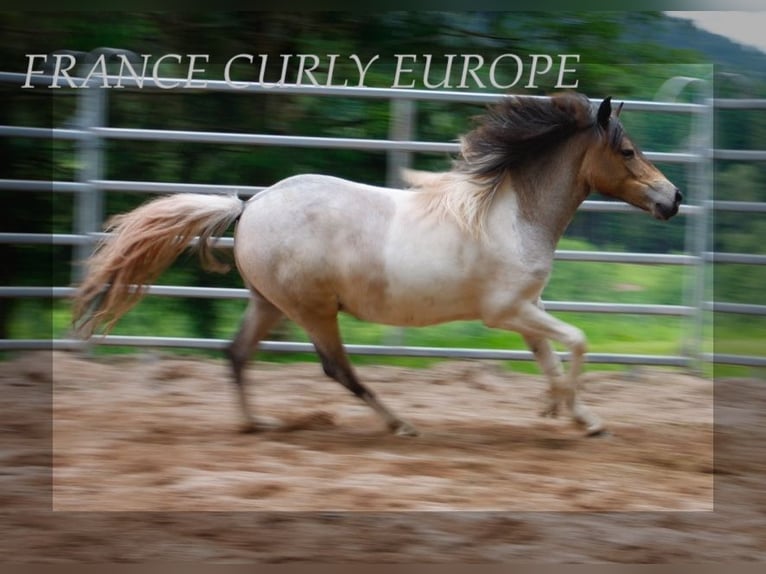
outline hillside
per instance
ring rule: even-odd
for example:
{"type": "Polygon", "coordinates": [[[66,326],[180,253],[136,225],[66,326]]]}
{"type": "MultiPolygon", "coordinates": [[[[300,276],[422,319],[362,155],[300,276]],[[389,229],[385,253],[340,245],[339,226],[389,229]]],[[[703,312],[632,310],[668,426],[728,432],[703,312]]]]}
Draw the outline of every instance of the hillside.
{"type": "Polygon", "coordinates": [[[748,78],[760,81],[766,80],[766,53],[754,48],[737,43],[725,37],[705,31],[695,26],[691,21],[680,18],[666,16],[643,29],[631,28],[630,36],[639,33],[642,39],[646,39],[653,43],[675,49],[690,50],[700,53],[717,66],[717,72],[741,74],[748,78]]]}

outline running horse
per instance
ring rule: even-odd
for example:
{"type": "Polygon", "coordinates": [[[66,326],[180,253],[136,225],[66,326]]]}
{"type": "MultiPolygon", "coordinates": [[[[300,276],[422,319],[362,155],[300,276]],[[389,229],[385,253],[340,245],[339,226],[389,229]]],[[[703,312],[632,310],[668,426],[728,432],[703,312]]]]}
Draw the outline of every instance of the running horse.
{"type": "Polygon", "coordinates": [[[578,384],[587,344],[583,331],[545,312],[540,298],[551,271],[556,246],[578,207],[593,190],[625,201],[665,221],[677,213],[683,195],[647,159],[626,134],[607,97],[597,108],[582,94],[562,93],[549,98],[506,96],[488,110],[461,140],[461,150],[449,172],[409,172],[406,176],[414,189],[387,189],[323,175],[304,174],[286,178],[243,202],[237,197],[185,193],[156,198],[130,212],[113,217],[105,227],[109,232],[87,263],[87,275],[75,294],[73,317],[79,336],[89,337],[102,325],[106,331],[141,298],[148,286],[189,246],[198,248],[203,265],[210,270],[228,270],[210,254],[215,238],[235,222],[234,261],[251,296],[239,331],[227,350],[247,430],[260,430],[266,423],[250,414],[243,369],[259,343],[284,315],[306,331],[320,358],[324,372],[369,405],[396,435],[417,435],[416,428],[398,416],[358,379],[342,344],[337,318],[341,311],[366,321],[398,326],[424,326],[459,320],[479,320],[489,327],[520,332],[550,383],[543,414],[555,416],[563,407],[588,435],[600,434],[606,427],[578,397],[578,384]],[[565,373],[550,341],[562,343],[570,353],[570,369],[565,373]]]}

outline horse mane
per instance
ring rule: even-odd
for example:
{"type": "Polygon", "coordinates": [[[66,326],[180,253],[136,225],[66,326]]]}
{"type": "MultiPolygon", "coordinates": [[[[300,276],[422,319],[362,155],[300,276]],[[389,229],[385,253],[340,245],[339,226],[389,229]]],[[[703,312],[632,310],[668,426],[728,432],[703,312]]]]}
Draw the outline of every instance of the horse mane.
{"type": "Polygon", "coordinates": [[[575,134],[595,124],[595,117],[588,98],[582,94],[568,92],[547,98],[528,96],[507,96],[489,108],[486,114],[478,118],[478,126],[461,138],[461,152],[451,171],[436,174],[408,171],[403,174],[405,181],[416,188],[428,193],[428,210],[452,214],[460,226],[473,234],[481,234],[486,214],[496,193],[509,178],[523,180],[523,172],[538,166],[538,161],[551,157],[552,152],[575,134]]]}
{"type": "Polygon", "coordinates": [[[493,195],[487,186],[472,180],[469,176],[456,170],[440,172],[430,172],[408,169],[404,169],[401,175],[406,184],[419,193],[419,198],[423,202],[426,213],[431,213],[440,216],[448,215],[467,233],[474,235],[480,235],[483,231],[483,223],[493,195]]]}
{"type": "Polygon", "coordinates": [[[480,180],[501,181],[508,171],[522,167],[539,157],[548,153],[573,134],[594,124],[595,119],[588,98],[581,94],[567,92],[547,98],[527,97],[506,97],[489,109],[487,114],[480,117],[478,126],[462,138],[461,155],[457,168],[480,180]]]}

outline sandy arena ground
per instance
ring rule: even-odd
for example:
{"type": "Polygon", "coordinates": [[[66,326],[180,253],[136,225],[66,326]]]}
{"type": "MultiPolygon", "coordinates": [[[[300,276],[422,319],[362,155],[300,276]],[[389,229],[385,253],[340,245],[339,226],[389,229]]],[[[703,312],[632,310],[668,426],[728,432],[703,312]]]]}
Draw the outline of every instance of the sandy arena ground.
{"type": "Polygon", "coordinates": [[[113,560],[312,561],[501,561],[648,562],[764,559],[766,555],[766,494],[762,488],[766,399],[763,380],[716,381],[715,424],[713,382],[670,371],[643,369],[626,374],[593,371],[585,376],[584,400],[609,424],[609,438],[587,438],[565,418],[545,419],[538,417],[547,383],[540,377],[507,372],[493,362],[446,362],[425,370],[363,365],[358,374],[396,412],[414,424],[423,434],[416,438],[390,436],[374,413],[312,364],[253,364],[249,371],[251,395],[258,414],[281,419],[280,429],[256,434],[239,434],[239,418],[225,362],[146,355],[92,360],[76,354],[54,353],[52,378],[50,354],[32,353],[2,363],[0,503],[4,508],[0,553],[25,561],[113,560]]]}

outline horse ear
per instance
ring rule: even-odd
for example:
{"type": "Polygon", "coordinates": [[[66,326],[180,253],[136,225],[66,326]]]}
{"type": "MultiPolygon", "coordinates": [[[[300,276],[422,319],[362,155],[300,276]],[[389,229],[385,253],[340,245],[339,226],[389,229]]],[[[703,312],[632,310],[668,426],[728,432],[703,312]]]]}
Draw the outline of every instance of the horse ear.
{"type": "Polygon", "coordinates": [[[615,117],[617,117],[619,118],[621,111],[622,110],[624,105],[624,101],[620,103],[615,113],[615,117]]]}
{"type": "Polygon", "coordinates": [[[603,129],[607,128],[611,114],[611,96],[604,99],[600,105],[598,110],[597,117],[597,122],[603,129]]]}

